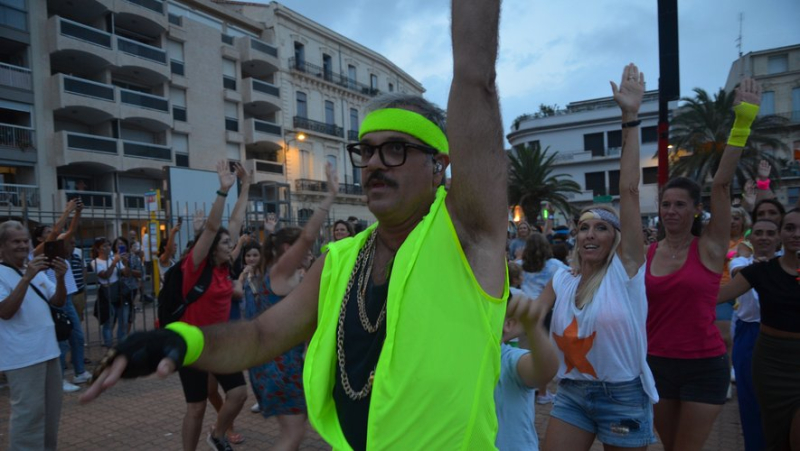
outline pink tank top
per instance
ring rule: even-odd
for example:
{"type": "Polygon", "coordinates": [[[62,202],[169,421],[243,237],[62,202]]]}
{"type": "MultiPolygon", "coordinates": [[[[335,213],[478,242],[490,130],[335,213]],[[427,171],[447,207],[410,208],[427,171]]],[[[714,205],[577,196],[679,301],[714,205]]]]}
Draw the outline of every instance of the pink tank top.
{"type": "Polygon", "coordinates": [[[651,265],[658,243],[651,244],[648,250],[645,283],[648,302],[647,332],[648,340],[648,354],[661,357],[686,359],[716,357],[723,354],[727,351],[717,328],[714,324],[716,301],[720,286],[721,274],[715,273],[704,266],[700,258],[698,246],[698,238],[693,238],[686,260],[681,268],[674,273],[664,276],[654,276],[651,272],[651,265]]]}

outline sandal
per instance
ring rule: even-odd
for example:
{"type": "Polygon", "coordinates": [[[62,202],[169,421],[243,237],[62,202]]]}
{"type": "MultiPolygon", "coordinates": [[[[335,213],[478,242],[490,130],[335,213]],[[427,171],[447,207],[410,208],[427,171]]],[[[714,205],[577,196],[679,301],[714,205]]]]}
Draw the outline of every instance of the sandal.
{"type": "Polygon", "coordinates": [[[230,431],[226,433],[226,437],[231,444],[240,444],[244,442],[245,440],[242,434],[231,431],[230,431]]]}

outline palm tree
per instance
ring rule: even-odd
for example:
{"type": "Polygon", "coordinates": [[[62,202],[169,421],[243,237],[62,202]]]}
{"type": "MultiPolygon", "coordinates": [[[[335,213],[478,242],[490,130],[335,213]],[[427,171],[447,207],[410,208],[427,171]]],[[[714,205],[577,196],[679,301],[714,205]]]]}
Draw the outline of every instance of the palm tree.
{"type": "Polygon", "coordinates": [[[573,180],[568,180],[566,175],[552,175],[555,154],[548,155],[549,146],[544,151],[537,141],[524,146],[518,146],[507,152],[509,160],[509,180],[508,193],[510,205],[520,205],[527,219],[532,222],[538,217],[541,209],[541,203],[545,201],[567,216],[571,216],[572,208],[568,201],[566,194],[571,193],[581,193],[581,186],[573,180]]]}
{"type": "MultiPolygon", "coordinates": [[[[685,104],[679,108],[672,122],[670,141],[675,149],[688,151],[689,155],[680,158],[671,166],[671,176],[686,176],[698,180],[701,184],[716,172],[728,138],[735,116],[732,110],[735,95],[722,89],[712,99],[706,91],[700,88],[694,88],[695,98],[682,98],[685,104]]],[[[735,183],[742,187],[747,179],[755,179],[758,163],[763,159],[768,161],[772,166],[775,178],[777,178],[782,161],[766,152],[759,152],[759,148],[785,149],[786,145],[776,137],[775,131],[784,127],[789,121],[785,118],[773,115],[764,115],[757,118],[752,125],[750,135],[735,174],[735,183]]]]}

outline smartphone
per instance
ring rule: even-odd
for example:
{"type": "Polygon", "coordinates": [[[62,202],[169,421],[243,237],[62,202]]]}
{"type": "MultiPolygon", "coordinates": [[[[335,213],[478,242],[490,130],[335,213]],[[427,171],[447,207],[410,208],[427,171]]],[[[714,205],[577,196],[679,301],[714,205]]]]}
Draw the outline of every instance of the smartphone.
{"type": "Polygon", "coordinates": [[[118,253],[120,254],[124,254],[127,253],[127,247],[124,245],[120,245],[118,249],[118,253]]]}
{"type": "Polygon", "coordinates": [[[44,244],[44,255],[50,260],[57,258],[55,257],[63,258],[64,252],[64,240],[57,240],[55,241],[46,241],[44,244]]]}
{"type": "Polygon", "coordinates": [[[182,217],[180,216],[178,216],[177,220],[177,224],[180,225],[182,224],[182,217]]]}

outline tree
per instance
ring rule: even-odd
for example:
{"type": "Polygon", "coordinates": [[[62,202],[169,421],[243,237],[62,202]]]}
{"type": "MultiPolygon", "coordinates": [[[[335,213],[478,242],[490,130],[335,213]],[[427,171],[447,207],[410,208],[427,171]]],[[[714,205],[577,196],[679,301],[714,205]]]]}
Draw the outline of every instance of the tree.
{"type": "Polygon", "coordinates": [[[549,147],[543,150],[537,140],[531,144],[516,147],[507,153],[509,160],[509,184],[508,188],[509,204],[514,205],[520,205],[528,221],[535,221],[539,216],[542,202],[547,202],[567,216],[571,216],[572,208],[566,195],[570,193],[581,193],[581,186],[573,180],[568,180],[568,175],[552,175],[555,154],[548,155],[549,147]]]}
{"type": "MultiPolygon", "coordinates": [[[[672,164],[670,176],[687,176],[702,183],[716,173],[723,152],[735,117],[733,110],[734,93],[729,93],[721,89],[712,99],[706,91],[700,88],[694,88],[695,97],[682,99],[685,103],[677,112],[672,122],[670,141],[676,150],[686,150],[690,153],[672,164]]],[[[751,126],[751,133],[735,174],[735,182],[742,187],[747,179],[755,179],[758,163],[763,159],[768,161],[773,167],[773,175],[777,178],[782,161],[765,152],[759,152],[759,148],[785,149],[786,145],[774,133],[784,127],[789,121],[785,118],[773,115],[764,115],[757,118],[751,126]]]]}

